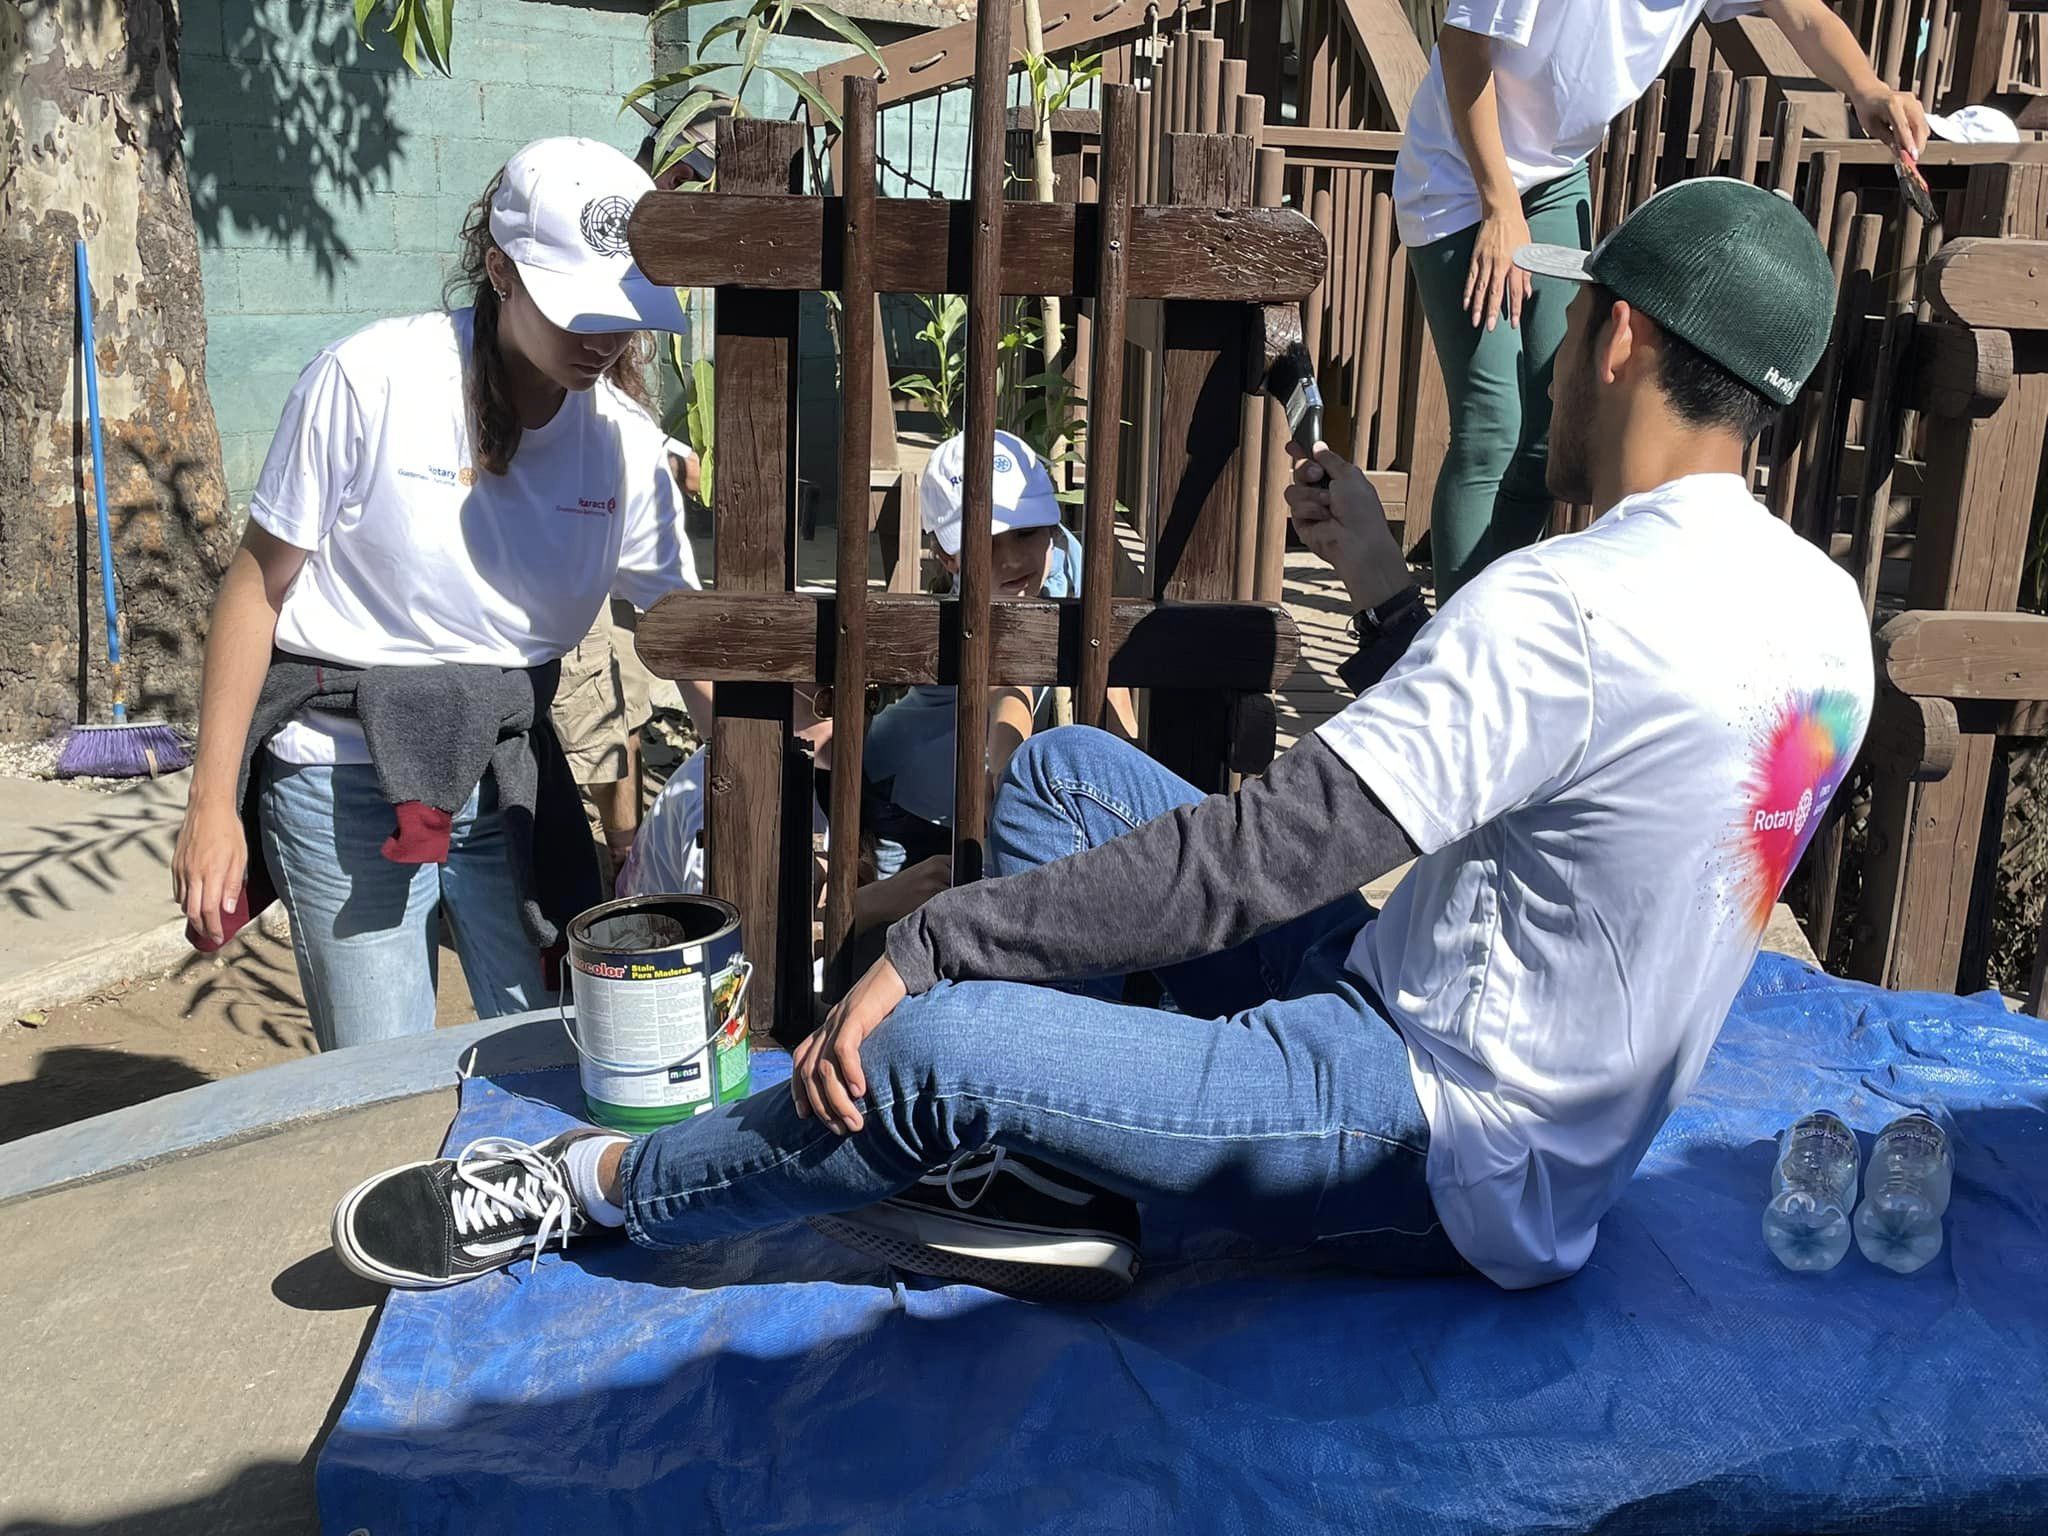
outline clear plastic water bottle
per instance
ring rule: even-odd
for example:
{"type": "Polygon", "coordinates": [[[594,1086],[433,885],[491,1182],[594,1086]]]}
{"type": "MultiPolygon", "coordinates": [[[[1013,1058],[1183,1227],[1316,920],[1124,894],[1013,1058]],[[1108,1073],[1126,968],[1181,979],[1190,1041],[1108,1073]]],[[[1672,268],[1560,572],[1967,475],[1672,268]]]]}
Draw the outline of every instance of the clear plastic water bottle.
{"type": "Polygon", "coordinates": [[[1864,1180],[1862,1201],[1855,1213],[1854,1228],[1859,1247],[1870,1261],[1902,1274],[1918,1271],[1940,1252],[1943,1242],[1943,1217],[1950,1198],[1953,1167],[1952,1154],[1943,1129],[1925,1114],[1913,1113],[1897,1118],[1879,1135],[1864,1180]]]}
{"type": "Polygon", "coordinates": [[[1784,1267],[1797,1272],[1818,1272],[1833,1268],[1849,1247],[1858,1161],[1858,1144],[1854,1131],[1832,1112],[1818,1111],[1803,1117],[1782,1133],[1772,1177],[1772,1196],[1761,1221],[1765,1242],[1784,1267]]]}

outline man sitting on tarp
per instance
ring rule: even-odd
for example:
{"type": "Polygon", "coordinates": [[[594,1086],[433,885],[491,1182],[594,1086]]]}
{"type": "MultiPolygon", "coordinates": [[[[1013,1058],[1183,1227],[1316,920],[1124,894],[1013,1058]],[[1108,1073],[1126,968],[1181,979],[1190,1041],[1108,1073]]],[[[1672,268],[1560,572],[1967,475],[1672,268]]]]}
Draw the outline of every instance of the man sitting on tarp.
{"type": "Polygon", "coordinates": [[[1741,473],[1747,444],[1798,391],[1823,351],[1834,304],[1827,256],[1790,201],[1738,182],[1706,178],[1654,196],[1592,253],[1526,246],[1522,267],[1582,284],[1557,361],[1549,486],[1601,514],[1589,530],[1502,557],[1428,621],[1364,475],[1324,449],[1300,465],[1287,500],[1305,541],[1336,568],[1358,610],[1357,700],[1236,795],[1203,797],[1135,750],[1093,730],[1056,730],[1029,741],[1011,763],[988,830],[995,879],[940,895],[890,931],[888,952],[795,1055],[792,1083],[635,1141],[586,1127],[534,1146],[495,1140],[367,1180],[337,1208],[334,1241],[351,1269],[396,1286],[448,1285],[610,1226],[649,1246],[684,1246],[803,1218],[909,1268],[1045,1297],[1109,1296],[1131,1280],[1139,1202],[1183,1201],[1267,1244],[1402,1271],[1475,1269],[1506,1288],[1572,1275],[1654,1135],[1697,1078],[1783,884],[1857,753],[1873,697],[1869,632],[1854,583],[1752,499],[1741,473]],[[1178,1011],[1125,1007],[1086,982],[1154,971],[1178,1011]],[[1415,866],[1376,915],[1357,888],[1412,858],[1415,866]]]}

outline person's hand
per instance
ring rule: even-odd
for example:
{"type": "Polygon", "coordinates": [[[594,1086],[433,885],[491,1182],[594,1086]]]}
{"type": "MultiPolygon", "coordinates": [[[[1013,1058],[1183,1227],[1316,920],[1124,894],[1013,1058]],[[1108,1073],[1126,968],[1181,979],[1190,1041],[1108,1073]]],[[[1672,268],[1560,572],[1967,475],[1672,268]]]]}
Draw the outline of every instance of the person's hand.
{"type": "Polygon", "coordinates": [[[949,855],[936,855],[860,888],[856,893],[854,922],[855,932],[864,932],[878,926],[890,925],[914,912],[950,885],[952,861],[949,855]]]}
{"type": "Polygon", "coordinates": [[[1362,470],[1319,442],[1312,458],[1290,440],[1286,446],[1296,468],[1285,498],[1294,525],[1308,549],[1327,562],[1344,583],[1356,609],[1377,607],[1412,583],[1406,559],[1387,522],[1381,500],[1362,470]]]}
{"type": "Polygon", "coordinates": [[[798,1045],[793,1055],[791,1091],[799,1117],[816,1117],[838,1134],[845,1135],[860,1131],[865,1123],[857,1102],[868,1089],[860,1057],[861,1045],[908,995],[902,979],[886,955],[878,959],[817,1030],[798,1045]]]}
{"type": "Polygon", "coordinates": [[[192,796],[175,847],[171,866],[174,899],[183,909],[193,928],[215,946],[225,940],[223,913],[233,914],[240,902],[247,861],[246,839],[241,820],[230,801],[216,797],[192,796]]]}
{"type": "Polygon", "coordinates": [[[1518,206],[1484,217],[1477,230],[1462,302],[1475,328],[1494,329],[1505,305],[1510,325],[1519,327],[1523,307],[1531,291],[1531,275],[1513,264],[1516,251],[1531,241],[1529,226],[1518,206]]]}
{"type": "Polygon", "coordinates": [[[1871,138],[1903,151],[1917,159],[1924,150],[1931,132],[1924,108],[1913,94],[1880,86],[1855,101],[1855,110],[1862,127],[1871,138]]]}

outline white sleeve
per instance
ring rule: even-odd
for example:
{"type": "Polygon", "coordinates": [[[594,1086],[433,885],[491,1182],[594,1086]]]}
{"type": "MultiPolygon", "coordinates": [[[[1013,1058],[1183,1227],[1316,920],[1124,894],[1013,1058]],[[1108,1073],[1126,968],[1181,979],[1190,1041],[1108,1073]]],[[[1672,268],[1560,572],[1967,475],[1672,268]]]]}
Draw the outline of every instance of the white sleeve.
{"type": "Polygon", "coordinates": [[[1542,801],[1568,785],[1584,759],[1593,721],[1592,675],[1581,614],[1570,588],[1543,562],[1525,554],[1502,560],[1457,594],[1422,631],[1388,676],[1320,728],[1319,734],[1358,775],[1421,851],[1429,854],[1521,806],[1542,801]]]}
{"type": "Polygon", "coordinates": [[[612,592],[643,612],[664,596],[676,590],[698,590],[701,585],[685,528],[682,493],[668,467],[666,445],[661,446],[627,471],[622,541],[612,592]]]}
{"type": "Polygon", "coordinates": [[[1537,10],[1541,0],[1451,0],[1444,14],[1441,25],[1526,47],[1533,32],[1537,10]]]}
{"type": "Polygon", "coordinates": [[[343,506],[357,499],[357,472],[365,457],[365,415],[339,361],[331,351],[321,353],[303,371],[285,402],[278,428],[251,497],[250,520],[284,542],[305,551],[315,550],[333,526],[343,506]]]}
{"type": "Polygon", "coordinates": [[[1756,14],[1763,9],[1764,0],[1708,0],[1704,12],[1706,19],[1712,23],[1721,23],[1742,15],[1756,14]]]}

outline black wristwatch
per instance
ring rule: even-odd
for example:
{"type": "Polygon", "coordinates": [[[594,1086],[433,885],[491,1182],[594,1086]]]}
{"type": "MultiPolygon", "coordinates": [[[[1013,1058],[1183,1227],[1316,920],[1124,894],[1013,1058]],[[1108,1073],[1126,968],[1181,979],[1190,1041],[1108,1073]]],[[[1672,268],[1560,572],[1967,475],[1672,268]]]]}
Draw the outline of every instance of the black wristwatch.
{"type": "Polygon", "coordinates": [[[1380,604],[1359,611],[1350,622],[1350,634],[1362,645],[1369,645],[1393,632],[1409,621],[1412,613],[1420,613],[1424,607],[1423,592],[1419,585],[1411,584],[1380,604]]]}
{"type": "Polygon", "coordinates": [[[1403,654],[1428,617],[1420,586],[1410,585],[1384,602],[1356,613],[1348,630],[1359,643],[1359,651],[1337,668],[1339,677],[1354,694],[1361,694],[1376,684],[1403,654]]]}

